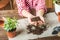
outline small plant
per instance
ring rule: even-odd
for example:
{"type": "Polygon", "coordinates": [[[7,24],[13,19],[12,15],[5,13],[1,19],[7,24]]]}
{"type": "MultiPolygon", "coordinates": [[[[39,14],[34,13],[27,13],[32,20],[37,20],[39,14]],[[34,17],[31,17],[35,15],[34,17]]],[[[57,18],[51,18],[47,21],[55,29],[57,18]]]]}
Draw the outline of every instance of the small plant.
{"type": "Polygon", "coordinates": [[[57,0],[53,0],[53,3],[56,3],[57,0]]]}
{"type": "Polygon", "coordinates": [[[12,38],[16,36],[16,31],[17,21],[15,17],[13,18],[7,17],[4,23],[4,29],[6,30],[8,37],[12,38]]]}
{"type": "Polygon", "coordinates": [[[8,17],[7,19],[6,17],[6,20],[4,24],[4,29],[9,32],[14,31],[12,30],[16,29],[17,21],[15,17],[13,18],[8,17]]]}

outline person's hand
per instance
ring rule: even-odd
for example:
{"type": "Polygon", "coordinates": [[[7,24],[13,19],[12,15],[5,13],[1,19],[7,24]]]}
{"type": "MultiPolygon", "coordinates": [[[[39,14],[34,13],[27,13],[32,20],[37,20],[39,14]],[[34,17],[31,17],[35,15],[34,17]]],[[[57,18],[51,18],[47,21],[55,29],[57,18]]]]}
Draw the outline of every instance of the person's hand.
{"type": "Polygon", "coordinates": [[[45,23],[44,18],[43,16],[39,16],[40,19],[42,19],[38,21],[38,25],[41,25],[45,23]]]}
{"type": "Polygon", "coordinates": [[[36,16],[39,16],[41,20],[38,21],[39,26],[40,25],[45,23],[43,15],[44,15],[44,10],[42,9],[38,11],[37,10],[36,16]]]}
{"type": "Polygon", "coordinates": [[[29,23],[36,26],[37,24],[37,22],[36,21],[32,21],[32,18],[35,18],[35,16],[30,16],[32,17],[28,17],[28,19],[29,23]]]}

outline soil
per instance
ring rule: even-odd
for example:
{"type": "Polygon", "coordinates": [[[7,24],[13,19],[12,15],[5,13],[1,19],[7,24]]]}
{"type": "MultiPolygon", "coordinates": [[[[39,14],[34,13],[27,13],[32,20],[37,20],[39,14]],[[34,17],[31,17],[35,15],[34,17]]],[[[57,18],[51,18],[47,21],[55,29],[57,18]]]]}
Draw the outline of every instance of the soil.
{"type": "Polygon", "coordinates": [[[31,33],[39,35],[45,31],[46,30],[46,26],[45,25],[41,26],[39,26],[29,25],[28,24],[27,29],[29,32],[27,33],[31,33]]]}
{"type": "Polygon", "coordinates": [[[37,21],[42,20],[38,17],[35,17],[30,20],[32,21],[37,21]]]}
{"type": "Polygon", "coordinates": [[[16,30],[16,27],[15,29],[9,30],[9,32],[12,32],[16,30]]]}
{"type": "MultiPolygon", "coordinates": [[[[31,33],[39,35],[39,34],[43,33],[46,28],[46,24],[45,26],[44,24],[39,26],[37,23],[37,26],[32,25],[28,25],[27,28],[29,32],[27,33],[31,33]]],[[[35,17],[30,20],[32,21],[38,21],[42,20],[38,17],[35,17]]]]}

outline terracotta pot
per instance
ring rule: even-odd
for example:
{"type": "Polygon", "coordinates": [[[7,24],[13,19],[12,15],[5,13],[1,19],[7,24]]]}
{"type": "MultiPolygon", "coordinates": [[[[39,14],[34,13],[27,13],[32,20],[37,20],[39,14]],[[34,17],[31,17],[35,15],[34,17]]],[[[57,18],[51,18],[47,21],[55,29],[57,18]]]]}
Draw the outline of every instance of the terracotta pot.
{"type": "Polygon", "coordinates": [[[60,12],[58,12],[58,20],[60,23],[60,12]]]}
{"type": "Polygon", "coordinates": [[[14,32],[7,32],[7,36],[10,38],[12,38],[16,36],[16,30],[12,31],[14,32]]]}
{"type": "Polygon", "coordinates": [[[55,11],[58,16],[58,20],[60,23],[60,4],[56,4],[55,2],[55,11]]]}
{"type": "Polygon", "coordinates": [[[9,2],[9,0],[0,0],[0,9],[6,6],[9,2]]]}

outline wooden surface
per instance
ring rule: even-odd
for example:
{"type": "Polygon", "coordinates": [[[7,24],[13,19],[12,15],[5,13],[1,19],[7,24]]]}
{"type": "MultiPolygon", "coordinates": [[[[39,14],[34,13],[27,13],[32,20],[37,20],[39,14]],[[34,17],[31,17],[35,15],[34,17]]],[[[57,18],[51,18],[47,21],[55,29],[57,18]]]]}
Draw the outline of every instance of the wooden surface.
{"type": "Polygon", "coordinates": [[[5,30],[0,27],[0,40],[8,40],[8,38],[5,30]]]}
{"type": "Polygon", "coordinates": [[[32,39],[29,40],[60,40],[60,37],[56,36],[51,36],[53,37],[46,37],[42,38],[32,39]]]}
{"type": "Polygon", "coordinates": [[[18,15],[18,11],[16,10],[2,10],[4,11],[0,11],[0,16],[5,17],[16,17],[17,19],[22,18],[22,17],[18,15]]]}

